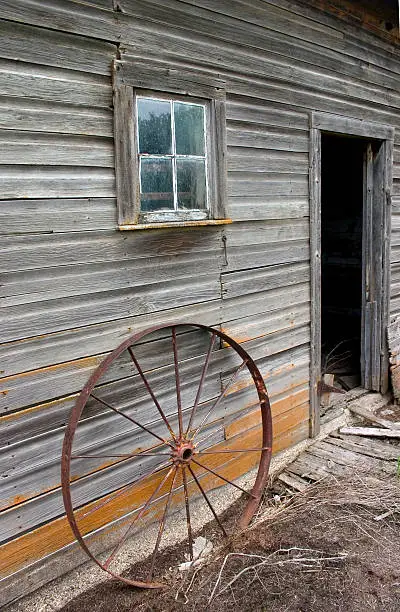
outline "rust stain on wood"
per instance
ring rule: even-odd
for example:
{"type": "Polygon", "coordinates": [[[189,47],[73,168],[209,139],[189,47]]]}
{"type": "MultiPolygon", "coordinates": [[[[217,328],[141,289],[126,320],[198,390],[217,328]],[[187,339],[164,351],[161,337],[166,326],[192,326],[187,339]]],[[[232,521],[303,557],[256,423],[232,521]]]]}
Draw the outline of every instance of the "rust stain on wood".
{"type": "MultiPolygon", "coordinates": [[[[272,400],[271,404],[271,408],[273,417],[279,414],[306,402],[309,400],[309,389],[307,388],[293,393],[287,397],[276,400],[272,400]]],[[[297,382],[295,387],[298,387],[297,382]]]]}
{"type": "Polygon", "coordinates": [[[122,231],[133,231],[163,229],[176,229],[177,227],[184,228],[211,226],[216,226],[232,224],[233,220],[229,218],[223,219],[207,219],[195,221],[185,221],[163,222],[159,222],[144,224],[132,223],[122,224],[118,226],[118,229],[122,231]]]}
{"type": "Polygon", "coordinates": [[[88,369],[97,367],[101,362],[105,356],[93,356],[61,363],[16,374],[0,379],[0,383],[5,384],[16,380],[28,378],[40,374],[52,373],[72,367],[79,369],[88,369]]]}
{"type": "MultiPolygon", "coordinates": [[[[309,415],[309,406],[308,402],[304,403],[304,398],[302,404],[294,405],[287,398],[286,403],[281,404],[285,409],[273,417],[273,427],[274,437],[282,432],[282,423],[286,424],[284,429],[288,429],[296,423],[307,419],[309,415]]],[[[255,410],[225,427],[225,435],[227,440],[228,439],[261,424],[261,415],[259,410],[255,410]]],[[[304,395],[303,391],[299,396],[299,401],[304,395]]]]}
{"type": "MultiPolygon", "coordinates": [[[[31,563],[73,542],[74,538],[64,515],[63,516],[20,537],[3,545],[0,549],[0,571],[2,576],[6,576],[31,563]]],[[[161,472],[138,487],[133,488],[116,500],[111,500],[106,510],[95,512],[85,518],[85,514],[102,500],[91,503],[78,510],[87,532],[99,528],[131,511],[135,504],[146,492],[153,491],[157,482],[160,482],[161,472]]],[[[218,468],[219,473],[232,480],[244,474],[257,464],[259,457],[258,453],[243,453],[244,457],[237,458],[232,454],[227,453],[223,455],[225,463],[221,464],[221,455],[208,455],[206,465],[212,468],[218,468]]],[[[292,417],[281,424],[277,423],[274,434],[274,453],[282,450],[307,436],[307,426],[303,431],[299,425],[302,419],[309,409],[306,403],[303,410],[298,410],[292,417]],[[294,429],[285,432],[285,427],[292,425],[296,423],[294,429]]],[[[247,446],[252,447],[261,443],[261,427],[258,426],[242,434],[214,447],[216,450],[247,446]]],[[[202,477],[202,483],[206,491],[224,482],[218,483],[218,478],[205,473],[202,477]]],[[[181,499],[177,495],[176,502],[181,499]]]]}
{"type": "Polygon", "coordinates": [[[9,501],[9,506],[15,506],[27,500],[23,497],[25,496],[15,495],[17,496],[13,496],[9,501]]]}
{"type": "MultiPolygon", "coordinates": [[[[62,517],[2,546],[0,550],[0,571],[2,576],[8,575],[19,568],[63,547],[73,542],[74,538],[66,518],[62,517]]],[[[124,492],[116,499],[112,499],[113,493],[101,498],[79,509],[77,513],[78,523],[82,533],[88,533],[103,526],[112,521],[122,517],[138,505],[140,501],[149,497],[164,476],[166,470],[162,470],[137,487],[124,492]],[[97,510],[92,511],[106,499],[110,499],[109,503],[97,510]]],[[[235,466],[228,469],[223,468],[231,463],[223,454],[224,462],[221,466],[221,455],[214,455],[208,457],[204,464],[212,468],[218,467],[221,474],[227,477],[236,477],[248,470],[248,460],[241,458],[233,460],[235,466]]],[[[210,479],[206,473],[202,479],[203,488],[208,491],[214,478],[210,479]]],[[[249,435],[249,443],[253,443],[260,438],[261,431],[257,430],[249,435]]],[[[215,446],[216,449],[229,448],[229,444],[215,446]]],[[[159,495],[166,493],[168,487],[165,484],[159,495]]],[[[256,461],[256,458],[250,457],[250,461],[256,461]]],[[[232,462],[231,455],[228,455],[232,462]]]]}
{"type": "Polygon", "coordinates": [[[10,414],[5,414],[0,416],[0,422],[11,422],[26,418],[27,416],[43,410],[49,410],[53,407],[59,406],[65,403],[71,402],[75,401],[79,394],[74,394],[62,398],[39,404],[38,405],[29,407],[10,414]]]}

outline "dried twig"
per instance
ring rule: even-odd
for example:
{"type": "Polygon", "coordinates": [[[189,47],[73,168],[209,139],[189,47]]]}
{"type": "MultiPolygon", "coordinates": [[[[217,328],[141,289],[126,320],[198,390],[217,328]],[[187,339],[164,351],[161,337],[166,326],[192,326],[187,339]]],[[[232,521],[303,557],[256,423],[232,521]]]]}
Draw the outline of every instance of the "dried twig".
{"type": "Polygon", "coordinates": [[[197,567],[194,571],[192,576],[189,582],[189,584],[185,590],[183,590],[183,583],[176,593],[175,596],[175,601],[178,601],[179,595],[182,594],[184,598],[184,602],[182,603],[186,604],[189,602],[188,595],[190,591],[192,588],[193,584],[198,572],[199,572],[201,568],[197,567]]]}
{"type": "MultiPolygon", "coordinates": [[[[339,509],[333,516],[317,524],[312,524],[312,529],[325,530],[330,525],[339,529],[344,525],[350,525],[355,538],[367,538],[377,546],[396,555],[399,547],[395,541],[391,541],[390,531],[398,529],[397,512],[400,517],[400,489],[397,477],[387,480],[383,480],[355,472],[351,478],[341,479],[333,477],[325,478],[318,483],[277,503],[271,498],[264,503],[263,511],[259,513],[248,530],[254,531],[262,523],[270,525],[283,525],[304,520],[308,517],[311,506],[316,514],[326,506],[339,509]],[[385,523],[385,530],[382,533],[383,519],[389,517],[390,521],[385,523]]],[[[305,573],[327,571],[339,571],[341,565],[347,557],[347,552],[325,551],[303,548],[293,547],[262,554],[252,554],[244,552],[229,552],[220,548],[217,576],[208,596],[209,604],[224,594],[229,596],[232,600],[240,593],[239,580],[247,579],[245,589],[255,582],[263,588],[268,575],[276,576],[275,583],[279,586],[280,568],[291,566],[305,573]]],[[[195,572],[189,582],[183,584],[176,596],[176,601],[180,592],[185,604],[189,602],[193,591],[202,591],[210,580],[210,573],[206,573],[194,590],[195,572]]],[[[218,556],[214,557],[213,562],[218,562],[218,556]]]]}
{"type": "Polygon", "coordinates": [[[221,567],[215,584],[209,598],[208,603],[232,587],[234,583],[238,580],[245,574],[251,571],[255,572],[262,567],[282,566],[288,564],[292,564],[299,565],[305,568],[311,568],[329,562],[340,562],[347,558],[347,553],[343,552],[333,556],[325,556],[323,551],[309,549],[296,547],[292,547],[287,549],[279,549],[267,556],[241,553],[230,553],[225,556],[223,563],[221,567]],[[258,559],[257,563],[246,566],[241,570],[217,593],[216,592],[221,582],[223,573],[226,565],[231,558],[239,558],[258,559]],[[290,558],[282,559],[277,559],[278,555],[288,554],[290,558]],[[293,552],[300,553],[296,556],[291,556],[293,552]]]}

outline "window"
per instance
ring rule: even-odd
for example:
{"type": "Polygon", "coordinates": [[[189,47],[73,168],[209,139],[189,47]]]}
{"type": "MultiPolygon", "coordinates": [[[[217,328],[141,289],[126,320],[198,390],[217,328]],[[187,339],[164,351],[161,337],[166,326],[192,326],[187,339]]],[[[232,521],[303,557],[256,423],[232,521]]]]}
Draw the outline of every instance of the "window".
{"type": "Polygon", "coordinates": [[[131,65],[117,61],[114,79],[114,96],[117,196],[120,229],[137,229],[177,224],[191,225],[225,223],[231,222],[226,217],[226,155],[225,132],[225,97],[222,89],[203,82],[204,78],[199,82],[191,75],[179,73],[179,78],[171,78],[171,70],[162,76],[147,69],[144,75],[131,65]]]}
{"type": "Polygon", "coordinates": [[[169,218],[171,212],[177,214],[196,211],[196,218],[203,219],[208,216],[207,137],[208,108],[206,104],[171,99],[137,96],[136,102],[139,184],[140,188],[140,209],[142,214],[155,214],[157,218],[169,218]]]}

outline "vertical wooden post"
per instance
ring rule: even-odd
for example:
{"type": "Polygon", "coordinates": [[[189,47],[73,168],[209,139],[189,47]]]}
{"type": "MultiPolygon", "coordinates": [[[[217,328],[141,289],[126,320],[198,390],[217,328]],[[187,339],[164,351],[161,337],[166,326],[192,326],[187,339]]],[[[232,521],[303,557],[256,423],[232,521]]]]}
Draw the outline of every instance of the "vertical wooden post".
{"type": "Polygon", "coordinates": [[[362,384],[365,388],[385,393],[388,388],[388,351],[386,333],[389,316],[390,272],[390,247],[391,187],[392,177],[391,173],[393,140],[386,140],[367,145],[364,178],[363,242],[363,285],[361,362],[362,366],[362,384]]]}
{"type": "Polygon", "coordinates": [[[320,411],[318,386],[321,376],[321,134],[320,130],[312,127],[312,117],[311,115],[309,185],[310,195],[310,222],[311,276],[311,351],[310,374],[310,438],[318,435],[320,428],[320,411]]]}
{"type": "Polygon", "coordinates": [[[382,289],[382,319],[381,323],[382,329],[381,356],[381,393],[386,393],[389,387],[389,354],[387,333],[387,329],[389,325],[390,307],[390,258],[392,202],[393,160],[393,153],[394,141],[388,138],[384,143],[384,166],[383,170],[384,174],[383,181],[384,192],[383,211],[383,257],[382,266],[383,270],[382,289]]]}
{"type": "Polygon", "coordinates": [[[373,303],[373,295],[374,291],[371,285],[372,249],[372,221],[373,199],[373,152],[371,143],[368,143],[364,156],[363,214],[362,239],[362,306],[361,310],[362,314],[361,327],[361,385],[367,389],[371,389],[372,379],[372,365],[371,361],[372,347],[375,343],[373,340],[371,332],[374,326],[374,319],[375,306],[373,303]]]}

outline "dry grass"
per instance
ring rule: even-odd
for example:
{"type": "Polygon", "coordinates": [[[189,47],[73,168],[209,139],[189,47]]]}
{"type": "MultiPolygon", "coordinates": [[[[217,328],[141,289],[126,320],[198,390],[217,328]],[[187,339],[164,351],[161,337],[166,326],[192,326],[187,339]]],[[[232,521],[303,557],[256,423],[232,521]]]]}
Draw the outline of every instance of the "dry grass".
{"type": "MultiPolygon", "coordinates": [[[[178,610],[248,611],[291,612],[335,611],[344,612],[400,612],[400,481],[396,478],[385,481],[362,475],[351,479],[323,481],[310,487],[305,493],[278,501],[271,495],[265,499],[260,511],[250,529],[234,538],[228,547],[217,549],[211,561],[204,567],[182,574],[170,566],[183,557],[184,547],[176,547],[164,553],[162,567],[170,588],[163,592],[133,592],[108,581],[94,593],[84,594],[64,608],[64,612],[73,612],[89,609],[98,612],[114,611],[163,612],[178,610]]],[[[211,524],[204,532],[209,538],[215,531],[211,524]]],[[[228,512],[234,514],[234,508],[228,512]]]]}
{"type": "MultiPolygon", "coordinates": [[[[332,510],[334,515],[311,526],[314,531],[333,527],[342,530],[344,526],[349,527],[356,533],[361,533],[375,545],[385,550],[385,554],[400,562],[400,542],[389,536],[392,534],[398,536],[399,522],[386,523],[383,531],[376,522],[400,513],[400,488],[397,481],[385,482],[373,477],[356,476],[351,480],[341,481],[331,478],[309,488],[306,493],[299,493],[279,503],[270,498],[261,508],[249,531],[253,531],[268,525],[278,527],[302,521],[307,521],[311,509],[316,516],[322,508],[332,510]]],[[[235,594],[235,586],[240,580],[248,589],[256,582],[263,588],[262,571],[277,574],[276,570],[287,570],[294,567],[297,572],[317,573],[336,571],[342,566],[350,553],[345,551],[329,556],[325,551],[294,546],[287,548],[280,548],[266,555],[231,552],[224,557],[207,603],[211,604],[218,597],[230,590],[233,598],[235,594]],[[241,569],[232,575],[228,568],[240,561],[241,569]]],[[[190,588],[194,587],[192,578],[190,588]]]]}
{"type": "Polygon", "coordinates": [[[267,522],[272,523],[278,521],[283,522],[299,518],[310,511],[310,504],[315,510],[324,506],[335,507],[344,511],[351,506],[367,509],[368,507],[376,520],[384,514],[394,514],[400,512],[400,479],[393,478],[385,480],[371,476],[366,476],[355,473],[351,478],[339,479],[331,476],[309,487],[306,492],[287,497],[282,503],[275,504],[271,503],[271,498],[267,497],[261,505],[258,513],[249,529],[255,529],[261,523],[267,522]]]}

